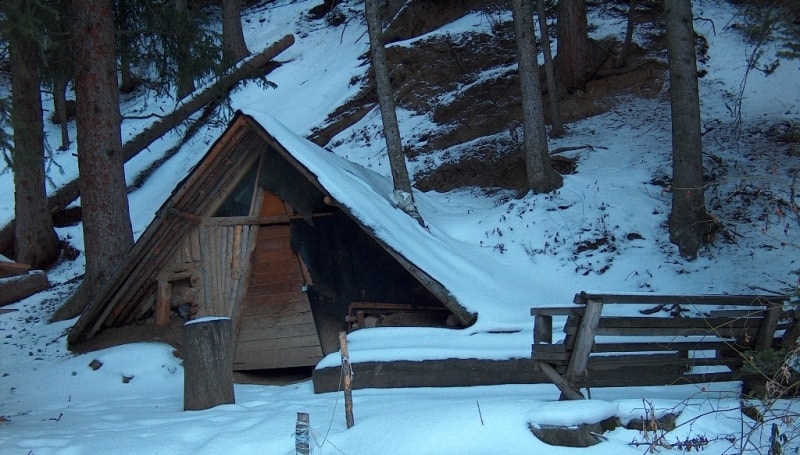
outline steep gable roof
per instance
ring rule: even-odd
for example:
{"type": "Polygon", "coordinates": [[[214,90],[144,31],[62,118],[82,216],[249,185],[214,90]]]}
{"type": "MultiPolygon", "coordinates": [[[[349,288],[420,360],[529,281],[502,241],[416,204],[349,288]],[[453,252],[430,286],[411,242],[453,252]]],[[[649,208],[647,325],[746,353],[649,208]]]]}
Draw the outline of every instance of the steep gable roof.
{"type": "MultiPolygon", "coordinates": [[[[237,111],[228,127],[184,180],[176,188],[131,250],[93,300],[89,302],[68,336],[69,343],[91,338],[104,327],[128,325],[153,311],[156,275],[170,259],[179,241],[205,216],[211,216],[229,195],[233,188],[258,161],[267,146],[281,157],[273,163],[274,178],[260,183],[279,197],[286,198],[289,185],[280,181],[282,176],[298,174],[318,191],[317,197],[324,198],[325,203],[337,206],[376,241],[466,325],[472,324],[478,316],[462,305],[442,283],[428,274],[376,232],[374,223],[365,221],[358,208],[344,203],[331,194],[363,191],[370,194],[360,200],[380,199],[373,202],[381,205],[390,204],[386,197],[377,197],[372,189],[380,187],[387,196],[391,191],[391,185],[384,177],[369,172],[289,132],[271,117],[262,114],[255,117],[237,111]],[[341,173],[340,178],[330,178],[321,183],[319,174],[326,169],[331,173],[341,173]],[[279,135],[270,134],[272,130],[279,131],[279,135]]],[[[304,209],[305,202],[296,199],[291,202],[304,216],[309,209],[304,209]]],[[[397,210],[418,229],[422,230],[416,222],[397,210]]]]}

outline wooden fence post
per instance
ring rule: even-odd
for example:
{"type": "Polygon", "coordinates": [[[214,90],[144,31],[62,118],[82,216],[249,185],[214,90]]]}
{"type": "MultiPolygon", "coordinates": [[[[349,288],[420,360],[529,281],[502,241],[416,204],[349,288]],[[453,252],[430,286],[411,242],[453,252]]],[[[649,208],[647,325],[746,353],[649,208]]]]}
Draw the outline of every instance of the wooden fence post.
{"type": "Polygon", "coordinates": [[[352,373],[347,344],[346,332],[342,330],[339,334],[340,349],[342,361],[342,369],[341,371],[343,382],[346,419],[347,429],[354,427],[352,392],[352,373]]]}
{"type": "Polygon", "coordinates": [[[233,338],[232,323],[230,318],[217,317],[206,317],[187,322],[183,327],[184,355],[184,410],[198,410],[207,409],[222,404],[229,404],[234,403],[233,377],[233,338]]]}
{"type": "Polygon", "coordinates": [[[301,412],[297,412],[295,439],[295,445],[296,455],[310,455],[310,422],[308,413],[301,412]]]}

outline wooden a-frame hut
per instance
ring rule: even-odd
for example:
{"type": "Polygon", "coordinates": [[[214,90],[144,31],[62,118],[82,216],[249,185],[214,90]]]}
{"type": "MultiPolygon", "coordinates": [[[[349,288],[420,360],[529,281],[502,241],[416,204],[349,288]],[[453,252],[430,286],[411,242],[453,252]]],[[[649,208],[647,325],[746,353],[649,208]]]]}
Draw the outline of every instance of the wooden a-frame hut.
{"type": "Polygon", "coordinates": [[[271,369],[314,365],[326,353],[337,351],[337,333],[347,327],[345,320],[355,302],[380,302],[388,308],[401,307],[413,312],[416,308],[441,308],[467,326],[476,318],[456,301],[445,287],[380,239],[342,204],[331,197],[315,175],[254,118],[238,111],[228,127],[187,177],[176,188],[119,267],[86,308],[70,332],[67,340],[73,345],[89,340],[104,331],[133,326],[154,329],[140,331],[139,339],[153,338],[147,334],[179,331],[183,321],[201,316],[224,316],[233,318],[235,330],[235,370],[271,369]]]}

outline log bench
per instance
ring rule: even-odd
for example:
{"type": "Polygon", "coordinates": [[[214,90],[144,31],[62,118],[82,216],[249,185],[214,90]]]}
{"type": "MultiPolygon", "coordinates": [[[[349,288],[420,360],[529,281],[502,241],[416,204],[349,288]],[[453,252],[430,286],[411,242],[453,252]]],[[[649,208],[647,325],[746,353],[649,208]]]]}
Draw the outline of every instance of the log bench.
{"type": "Polygon", "coordinates": [[[532,308],[531,314],[534,318],[534,339],[532,357],[536,364],[562,392],[562,399],[582,399],[579,389],[596,387],[664,385],[740,379],[745,352],[764,350],[780,346],[783,334],[790,325],[783,305],[790,299],[783,295],[707,295],[597,294],[582,292],[575,295],[573,306],[532,308]],[[553,318],[564,321],[564,342],[553,342],[553,318]]]}

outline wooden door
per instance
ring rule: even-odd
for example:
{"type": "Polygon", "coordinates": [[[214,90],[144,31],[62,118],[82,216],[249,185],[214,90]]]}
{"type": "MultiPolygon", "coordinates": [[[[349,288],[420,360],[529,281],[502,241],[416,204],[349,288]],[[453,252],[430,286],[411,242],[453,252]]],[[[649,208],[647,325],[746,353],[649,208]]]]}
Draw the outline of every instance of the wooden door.
{"type": "MultiPolygon", "coordinates": [[[[234,370],[271,369],[315,365],[323,355],[314,319],[305,289],[308,278],[300,258],[292,249],[289,223],[279,225],[261,226],[259,230],[247,292],[244,298],[239,323],[238,338],[234,366],[234,370]]],[[[261,216],[287,214],[288,210],[278,198],[265,193],[261,216]]]]}

